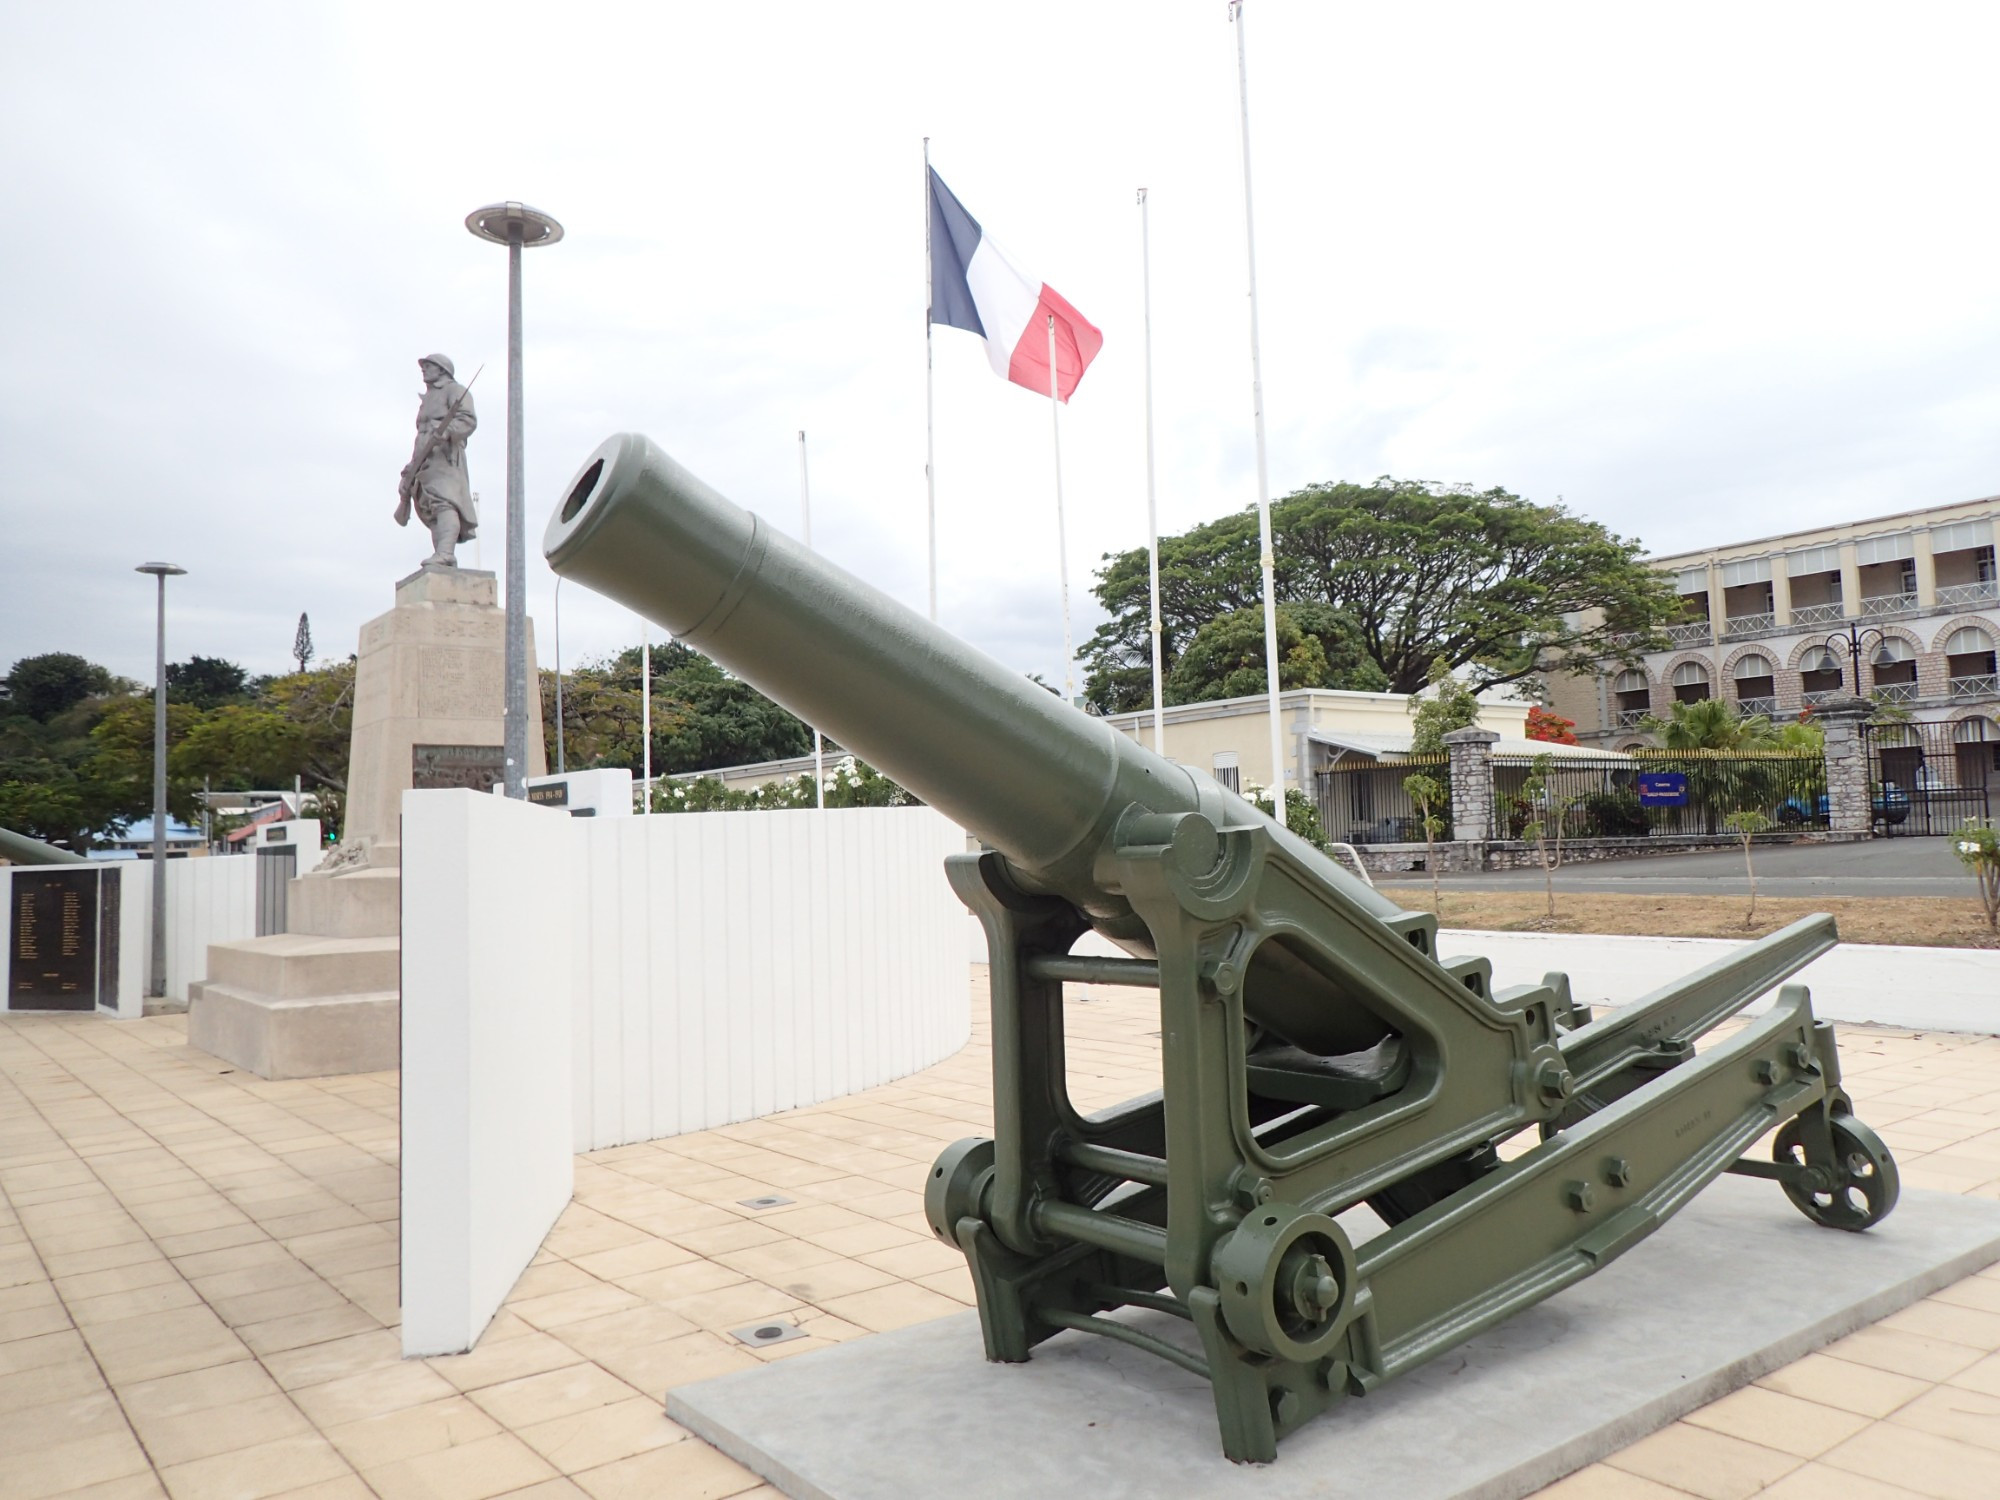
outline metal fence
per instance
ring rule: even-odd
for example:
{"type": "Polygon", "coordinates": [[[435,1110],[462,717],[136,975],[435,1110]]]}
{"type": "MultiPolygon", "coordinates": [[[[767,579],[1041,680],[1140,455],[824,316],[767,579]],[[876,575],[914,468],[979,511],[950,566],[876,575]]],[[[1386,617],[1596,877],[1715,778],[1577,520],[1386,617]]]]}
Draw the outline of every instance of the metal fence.
{"type": "MultiPolygon", "coordinates": [[[[1439,838],[1452,838],[1448,755],[1410,756],[1395,764],[1364,763],[1333,767],[1316,774],[1316,798],[1323,830],[1328,841],[1359,845],[1424,841],[1423,812],[1411,796],[1405,782],[1420,775],[1436,784],[1443,794],[1431,814],[1445,825],[1439,838]]],[[[1463,836],[1481,836],[1477,831],[1463,836]]]]}
{"type": "Polygon", "coordinates": [[[1885,836],[1938,836],[1956,833],[1969,820],[1984,820],[2000,811],[2000,740],[1988,738],[1989,726],[1978,719],[1954,724],[1925,723],[1871,724],[1868,728],[1872,820],[1875,833],[1885,836]]]}
{"type": "Polygon", "coordinates": [[[1520,839],[1530,824],[1558,816],[1564,838],[1634,838],[1652,835],[1711,835],[1729,832],[1725,820],[1734,812],[1759,812],[1775,830],[1823,827],[1828,823],[1824,757],[1816,751],[1747,753],[1649,750],[1616,759],[1566,757],[1552,759],[1538,789],[1534,787],[1534,757],[1497,755],[1493,761],[1494,791],[1493,838],[1520,839]],[[1640,777],[1668,773],[1681,777],[1685,798],[1677,805],[1651,805],[1640,797],[1640,777]]]}

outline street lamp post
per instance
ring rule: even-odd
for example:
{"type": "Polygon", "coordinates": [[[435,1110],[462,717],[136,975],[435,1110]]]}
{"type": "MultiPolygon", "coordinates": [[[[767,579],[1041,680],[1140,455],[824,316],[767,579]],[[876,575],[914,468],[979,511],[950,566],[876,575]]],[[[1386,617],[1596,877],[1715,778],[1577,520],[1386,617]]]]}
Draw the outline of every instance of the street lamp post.
{"type": "Polygon", "coordinates": [[[1861,672],[1862,653],[1871,636],[1875,647],[1880,648],[1887,640],[1886,632],[1878,628],[1859,629],[1854,622],[1849,621],[1844,632],[1836,631],[1825,638],[1822,647],[1830,654],[1836,653],[1845,647],[1850,658],[1851,668],[1850,686],[1853,697],[1864,697],[1861,672]]]}
{"type": "Polygon", "coordinates": [[[134,570],[157,577],[155,706],[154,711],[154,755],[151,894],[152,931],[147,995],[162,998],[166,994],[165,879],[167,802],[166,795],[166,684],[164,638],[166,577],[184,575],[187,570],[171,563],[149,561],[134,570]]]}
{"type": "Polygon", "coordinates": [[[466,217],[466,228],[477,237],[509,247],[507,488],[504,723],[505,795],[524,800],[527,759],[527,711],[525,575],[525,529],[522,492],[524,466],[521,309],[521,251],[525,248],[556,243],[564,236],[562,226],[550,216],[516,201],[485,206],[466,217]]]}

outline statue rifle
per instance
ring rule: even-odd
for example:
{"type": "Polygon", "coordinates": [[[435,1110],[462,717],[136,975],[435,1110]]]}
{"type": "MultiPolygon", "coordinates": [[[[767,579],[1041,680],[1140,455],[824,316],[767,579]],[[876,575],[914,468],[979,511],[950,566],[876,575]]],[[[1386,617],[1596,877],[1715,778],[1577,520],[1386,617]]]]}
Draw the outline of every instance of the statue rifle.
{"type": "Polygon", "coordinates": [[[483,362],[462,389],[460,395],[450,406],[438,428],[431,433],[428,440],[409,465],[399,486],[399,503],[394,518],[399,526],[406,525],[409,519],[418,474],[448,430],[449,423],[458,413],[484,368],[483,362]]]}

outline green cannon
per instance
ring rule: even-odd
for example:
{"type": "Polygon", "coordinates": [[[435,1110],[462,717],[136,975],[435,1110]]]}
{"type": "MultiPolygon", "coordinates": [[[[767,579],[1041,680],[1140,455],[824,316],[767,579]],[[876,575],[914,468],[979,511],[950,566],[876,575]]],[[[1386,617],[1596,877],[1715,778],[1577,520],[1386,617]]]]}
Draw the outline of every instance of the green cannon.
{"type": "Polygon", "coordinates": [[[968,1257],[989,1360],[1024,1362],[1035,1345],[1068,1330],[1116,1339],[1169,1360],[1211,1382],[1225,1454],[1238,1461],[1274,1460],[1278,1439],[1344,1398],[1357,1397],[1597,1270],[1642,1240],[1723,1171],[1771,1179],[1817,1224],[1858,1231],[1884,1218],[1898,1196],[1895,1163],[1842,1091],[1834,1037],[1800,986],[1696,1056],[1696,1041],[1835,944],[1833,919],[1813,916],[1601,1018],[1572,1001],[1566,975],[1496,992],[1487,960],[1438,955],[1433,916],[1403,911],[1207,776],[1168,761],[998,664],[718,495],[639,435],[603,443],[566,491],[544,541],[551,567],[650,618],[829,734],[972,832],[985,848],[947,860],[950,884],[985,927],[990,957],[995,1133],[945,1150],[926,1185],[930,1227],[968,1257]],[[1065,1087],[1062,987],[1071,982],[1158,990],[1163,1089],[1093,1115],[1075,1109],[1065,1087]],[[1386,1228],[1358,1245],[1337,1218],[1364,1204],[1386,1228]],[[1091,930],[1130,956],[1073,953],[1091,930]],[[1777,1126],[1770,1162],[1743,1154],[1777,1126]]]}

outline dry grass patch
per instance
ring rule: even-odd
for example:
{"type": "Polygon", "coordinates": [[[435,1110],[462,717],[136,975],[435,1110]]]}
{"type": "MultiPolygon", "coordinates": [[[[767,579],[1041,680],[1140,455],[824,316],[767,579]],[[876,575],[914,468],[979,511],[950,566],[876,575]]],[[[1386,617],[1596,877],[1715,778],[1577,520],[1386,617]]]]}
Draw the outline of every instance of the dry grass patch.
{"type": "MultiPolygon", "coordinates": [[[[1804,916],[1822,911],[1835,915],[1841,938],[1846,942],[1980,948],[2000,947],[1976,900],[1932,898],[1758,898],[1755,925],[1745,928],[1746,896],[1556,892],[1556,919],[1548,919],[1545,893],[1531,890],[1481,892],[1459,889],[1444,892],[1442,918],[1445,926],[1468,929],[1743,939],[1766,935],[1804,916]]],[[[1431,910],[1430,887],[1413,883],[1384,884],[1380,890],[1408,910],[1431,910]]]]}

